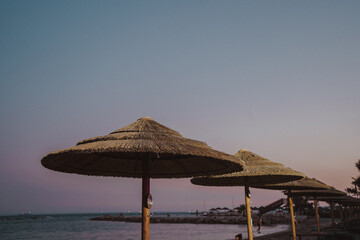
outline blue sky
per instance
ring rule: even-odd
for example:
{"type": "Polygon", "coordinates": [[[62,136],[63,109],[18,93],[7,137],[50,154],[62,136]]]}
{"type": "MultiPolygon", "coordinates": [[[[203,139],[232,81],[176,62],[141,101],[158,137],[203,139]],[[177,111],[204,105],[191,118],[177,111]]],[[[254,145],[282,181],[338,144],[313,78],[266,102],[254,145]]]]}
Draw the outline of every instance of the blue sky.
{"type": "MultiPolygon", "coordinates": [[[[143,116],[150,116],[159,122],[180,132],[183,136],[207,142],[213,148],[233,154],[244,148],[321,180],[342,190],[350,184],[352,176],[358,175],[353,164],[360,158],[360,93],[360,2],[354,1],[145,1],[1,1],[0,2],[0,158],[0,214],[9,214],[21,211],[46,212],[75,212],[140,210],[140,179],[89,177],[53,172],[42,167],[39,160],[50,151],[72,146],[82,139],[103,135],[128,124],[143,116]]],[[[231,206],[231,199],[237,204],[243,202],[243,188],[216,188],[192,186],[188,179],[178,180],[153,180],[151,186],[156,210],[202,210],[204,199],[208,208],[216,206],[231,206]]],[[[278,192],[254,189],[252,201],[254,205],[266,204],[283,196],[278,192]]]]}

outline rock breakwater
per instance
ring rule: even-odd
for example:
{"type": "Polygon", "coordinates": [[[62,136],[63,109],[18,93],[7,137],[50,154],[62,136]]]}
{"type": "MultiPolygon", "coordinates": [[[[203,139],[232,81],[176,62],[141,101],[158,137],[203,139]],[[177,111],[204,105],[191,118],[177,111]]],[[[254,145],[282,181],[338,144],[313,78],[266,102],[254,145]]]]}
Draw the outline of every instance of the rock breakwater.
{"type": "MultiPolygon", "coordinates": [[[[200,224],[246,224],[246,218],[242,216],[209,216],[187,217],[165,217],[153,216],[149,218],[151,223],[177,223],[200,224]]],[[[141,216],[112,216],[107,214],[102,216],[92,218],[89,220],[100,221],[110,221],[131,222],[141,222],[141,216]]],[[[266,219],[264,222],[265,225],[271,224],[284,223],[284,218],[272,218],[270,219],[266,219]]]]}

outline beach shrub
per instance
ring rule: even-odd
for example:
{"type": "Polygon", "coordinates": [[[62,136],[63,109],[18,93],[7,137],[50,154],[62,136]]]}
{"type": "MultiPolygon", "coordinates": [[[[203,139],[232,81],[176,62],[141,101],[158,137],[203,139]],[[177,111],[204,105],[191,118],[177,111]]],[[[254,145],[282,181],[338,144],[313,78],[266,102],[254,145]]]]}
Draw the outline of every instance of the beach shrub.
{"type": "MultiPolygon", "coordinates": [[[[345,189],[347,193],[348,193],[353,196],[359,198],[360,196],[360,176],[359,176],[356,178],[352,177],[353,180],[351,184],[352,184],[352,186],[348,188],[345,189]]],[[[360,173],[360,160],[358,160],[355,164],[355,166],[358,170],[360,173]]]]}

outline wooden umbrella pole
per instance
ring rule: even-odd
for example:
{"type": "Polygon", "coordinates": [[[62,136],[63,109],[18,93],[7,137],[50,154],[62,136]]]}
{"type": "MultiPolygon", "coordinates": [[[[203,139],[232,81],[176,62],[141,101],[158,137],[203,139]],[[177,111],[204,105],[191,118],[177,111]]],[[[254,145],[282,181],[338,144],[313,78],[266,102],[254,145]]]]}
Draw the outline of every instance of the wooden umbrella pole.
{"type": "Polygon", "coordinates": [[[339,210],[341,221],[342,227],[344,227],[345,223],[344,225],[344,220],[342,206],[343,205],[339,204],[339,210]]]}
{"type": "Polygon", "coordinates": [[[249,186],[247,185],[245,185],[245,201],[246,207],[247,221],[248,239],[249,240],[253,240],[252,225],[251,211],[250,204],[250,193],[249,186]]]}
{"type": "Polygon", "coordinates": [[[317,232],[320,233],[320,226],[319,219],[318,206],[318,202],[316,196],[314,200],[314,201],[316,216],[317,228],[317,232]]]}
{"type": "Polygon", "coordinates": [[[345,212],[344,221],[345,225],[348,225],[348,218],[347,205],[344,205],[344,214],[345,212]]]}
{"type": "Polygon", "coordinates": [[[150,178],[149,178],[147,173],[148,161],[145,161],[143,167],[142,187],[142,240],[149,240],[150,238],[150,210],[147,206],[147,199],[150,193],[150,178]]]}
{"type": "Polygon", "coordinates": [[[294,216],[293,203],[291,193],[291,191],[289,191],[288,194],[289,210],[290,208],[291,222],[292,228],[293,240],[296,240],[296,233],[295,220],[294,216]]]}
{"type": "Polygon", "coordinates": [[[355,206],[353,207],[354,215],[354,221],[355,221],[359,220],[357,218],[357,206],[355,206]]]}
{"type": "Polygon", "coordinates": [[[334,213],[334,203],[332,200],[330,203],[331,211],[332,224],[333,228],[335,226],[334,213]]]}

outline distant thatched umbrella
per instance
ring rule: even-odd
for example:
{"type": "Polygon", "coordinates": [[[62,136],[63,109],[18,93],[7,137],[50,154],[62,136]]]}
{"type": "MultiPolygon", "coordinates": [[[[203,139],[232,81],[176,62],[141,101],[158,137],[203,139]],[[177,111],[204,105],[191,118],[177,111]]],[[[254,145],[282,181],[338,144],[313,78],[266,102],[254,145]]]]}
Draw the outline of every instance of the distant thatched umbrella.
{"type": "Polygon", "coordinates": [[[245,201],[247,212],[248,240],[253,240],[251,222],[250,195],[249,187],[255,186],[262,183],[277,183],[297,180],[306,176],[304,174],[285,167],[284,165],[269,160],[244,149],[243,149],[234,155],[245,162],[246,168],[241,172],[236,172],[228,174],[203,177],[198,177],[191,179],[192,184],[207,186],[245,186],[245,201]]]}
{"type": "MultiPolygon", "coordinates": [[[[324,201],[329,203],[331,208],[332,223],[333,227],[335,225],[334,216],[334,205],[336,202],[339,206],[340,215],[342,223],[343,225],[344,223],[344,221],[342,211],[342,207],[344,204],[345,208],[345,212],[346,210],[346,206],[355,207],[356,211],[357,212],[360,205],[360,199],[355,198],[350,196],[332,196],[328,197],[317,197],[318,201],[324,201]]],[[[358,218],[358,213],[357,216],[358,218]]]]}
{"type": "MultiPolygon", "coordinates": [[[[320,233],[320,225],[319,218],[318,205],[316,197],[321,196],[337,196],[345,194],[345,193],[337,190],[319,181],[314,178],[305,178],[298,181],[290,182],[282,184],[269,184],[260,187],[262,188],[269,189],[288,190],[289,201],[291,201],[290,206],[292,208],[292,196],[308,196],[315,197],[314,201],[316,216],[317,229],[320,233]]],[[[295,225],[293,222],[293,218],[292,216],[293,235],[296,240],[295,225]]]]}
{"type": "Polygon", "coordinates": [[[256,188],[266,189],[277,190],[282,190],[295,192],[292,190],[305,190],[308,192],[311,190],[323,190],[330,189],[330,186],[329,186],[314,178],[312,178],[304,177],[303,179],[294,181],[287,182],[276,184],[266,184],[254,186],[256,188]]]}
{"type": "Polygon", "coordinates": [[[360,203],[360,199],[355,198],[350,196],[346,196],[342,195],[344,196],[340,196],[324,197],[317,197],[318,201],[332,202],[337,203],[341,203],[350,204],[359,205],[360,203]]]}
{"type": "Polygon", "coordinates": [[[43,166],[52,170],[70,173],[74,173],[88,175],[126,177],[142,178],[143,197],[142,200],[142,214],[143,218],[142,231],[142,239],[149,239],[149,213],[152,202],[150,192],[150,178],[180,178],[197,176],[201,176],[209,174],[220,174],[242,170],[243,162],[235,157],[212,149],[203,142],[198,141],[185,138],[177,132],[158,123],[149,117],[144,117],[131,124],[104,136],[87,139],[80,142],[73,147],[51,153],[43,158],[41,162],[43,166]],[[149,195],[149,206],[147,203],[149,195]]]}
{"type": "Polygon", "coordinates": [[[346,195],[346,193],[338,190],[333,187],[328,186],[330,187],[329,188],[324,190],[300,190],[292,191],[292,195],[295,196],[302,196],[313,197],[314,199],[315,210],[316,216],[317,228],[317,232],[320,233],[319,213],[318,212],[318,204],[317,197],[325,197],[342,196],[346,195]]]}
{"type": "Polygon", "coordinates": [[[254,187],[257,188],[267,189],[278,190],[283,190],[287,191],[288,198],[291,218],[292,229],[293,239],[296,240],[296,232],[294,214],[293,207],[292,194],[292,190],[309,190],[307,191],[316,190],[325,190],[330,188],[331,187],[319,181],[314,178],[310,178],[306,177],[300,180],[282,183],[276,184],[270,184],[258,185],[254,187]]]}
{"type": "Polygon", "coordinates": [[[345,196],[346,194],[345,192],[341,191],[329,186],[329,188],[328,189],[320,190],[298,190],[292,191],[292,195],[295,196],[305,196],[317,198],[318,197],[332,197],[341,196],[345,196]]]}

